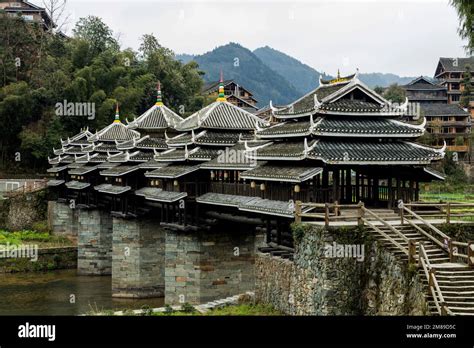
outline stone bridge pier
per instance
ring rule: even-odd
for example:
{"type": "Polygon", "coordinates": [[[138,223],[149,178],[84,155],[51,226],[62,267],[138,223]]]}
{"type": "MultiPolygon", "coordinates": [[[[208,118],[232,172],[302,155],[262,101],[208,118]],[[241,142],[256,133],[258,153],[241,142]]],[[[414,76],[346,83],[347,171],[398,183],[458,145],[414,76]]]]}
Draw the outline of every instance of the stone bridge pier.
{"type": "Polygon", "coordinates": [[[189,232],[166,230],[165,279],[165,303],[169,305],[186,303],[195,304],[202,303],[231,296],[255,289],[255,258],[257,248],[264,243],[264,235],[255,233],[255,229],[230,231],[222,226],[209,231],[197,231],[189,232]]]}
{"type": "Polygon", "coordinates": [[[139,298],[156,297],[160,297],[164,296],[165,256],[165,232],[158,221],[151,220],[133,219],[113,218],[112,267],[112,296],[117,297],[139,298]]]}
{"type": "Polygon", "coordinates": [[[78,273],[82,275],[110,275],[112,266],[112,218],[109,213],[101,210],[78,209],[77,232],[78,230],[78,273]]]}

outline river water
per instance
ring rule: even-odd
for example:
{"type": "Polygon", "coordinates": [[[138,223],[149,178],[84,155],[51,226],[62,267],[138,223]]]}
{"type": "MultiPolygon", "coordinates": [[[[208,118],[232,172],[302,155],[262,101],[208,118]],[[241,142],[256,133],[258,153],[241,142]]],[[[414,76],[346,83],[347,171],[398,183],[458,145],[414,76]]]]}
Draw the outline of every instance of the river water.
{"type": "Polygon", "coordinates": [[[26,273],[0,274],[0,315],[73,315],[86,314],[92,311],[105,310],[139,309],[145,306],[154,307],[163,307],[165,298],[143,299],[125,299],[111,298],[111,276],[78,276],[76,270],[60,270],[42,273],[26,273]],[[75,303],[71,303],[72,294],[75,298],[75,303]]]}

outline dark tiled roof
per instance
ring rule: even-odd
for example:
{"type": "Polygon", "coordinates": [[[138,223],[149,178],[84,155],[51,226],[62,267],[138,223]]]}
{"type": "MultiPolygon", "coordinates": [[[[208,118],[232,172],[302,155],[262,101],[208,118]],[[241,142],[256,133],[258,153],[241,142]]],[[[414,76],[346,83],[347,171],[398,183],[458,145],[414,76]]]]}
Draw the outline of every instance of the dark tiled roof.
{"type": "Polygon", "coordinates": [[[174,137],[170,138],[169,137],[166,141],[167,145],[172,146],[182,146],[189,145],[193,144],[193,138],[191,133],[182,133],[174,137]]]}
{"type": "Polygon", "coordinates": [[[64,165],[66,166],[54,166],[52,167],[47,169],[47,172],[50,173],[57,173],[64,170],[68,169],[68,165],[64,165]]]}
{"type": "Polygon", "coordinates": [[[242,173],[241,176],[242,179],[257,180],[282,181],[292,182],[297,183],[305,181],[310,179],[324,170],[322,168],[318,167],[278,165],[274,165],[266,164],[242,173]]]}
{"type": "Polygon", "coordinates": [[[403,89],[408,90],[444,90],[448,89],[445,86],[437,85],[422,76],[418,78],[405,85],[401,86],[403,89]]]}
{"type": "Polygon", "coordinates": [[[222,132],[210,130],[206,130],[203,134],[195,139],[195,143],[201,145],[215,145],[228,146],[233,145],[238,142],[241,133],[235,132],[222,132]]]}
{"type": "Polygon", "coordinates": [[[202,109],[185,119],[177,128],[178,130],[185,131],[199,128],[208,129],[237,130],[254,130],[257,122],[260,126],[264,126],[265,122],[260,118],[228,102],[217,101],[202,109]]]}
{"type": "Polygon", "coordinates": [[[51,187],[55,187],[63,184],[66,182],[63,180],[50,180],[47,182],[47,186],[51,187]]]}
{"type": "MultiPolygon", "coordinates": [[[[201,164],[201,169],[221,170],[219,169],[226,170],[224,169],[233,170],[243,170],[255,168],[257,164],[257,161],[248,157],[246,151],[245,144],[239,143],[235,145],[227,148],[218,154],[218,156],[212,160],[201,164]]],[[[250,141],[247,146],[260,146],[270,143],[267,141],[250,141]]]]}
{"type": "Polygon", "coordinates": [[[298,122],[289,121],[287,122],[282,122],[267,128],[262,129],[257,132],[257,136],[262,138],[266,138],[294,136],[306,136],[311,134],[310,127],[310,122],[306,121],[298,122]]]}
{"type": "Polygon", "coordinates": [[[198,148],[190,150],[184,149],[176,149],[178,148],[162,152],[154,156],[154,159],[159,162],[168,162],[181,161],[185,161],[191,152],[198,150],[196,149],[198,148]]]}
{"type": "Polygon", "coordinates": [[[135,152],[132,156],[131,155],[129,160],[132,162],[146,162],[153,159],[154,157],[154,153],[149,151],[137,151],[139,152],[135,152]]]}
{"type": "Polygon", "coordinates": [[[134,138],[139,138],[141,134],[137,132],[130,129],[122,123],[114,121],[114,122],[93,135],[89,139],[89,141],[123,141],[130,140],[134,138]]]}
{"type": "Polygon", "coordinates": [[[129,123],[130,128],[149,129],[160,129],[173,128],[183,120],[180,116],[165,106],[163,105],[159,106],[155,105],[143,114],[133,121],[129,123]]]}
{"type": "Polygon", "coordinates": [[[425,116],[469,116],[469,112],[468,112],[463,109],[458,105],[454,104],[445,104],[437,103],[435,104],[422,104],[420,107],[425,116]]]}
{"type": "Polygon", "coordinates": [[[167,145],[164,138],[159,138],[153,137],[145,136],[137,140],[138,139],[133,139],[117,144],[117,148],[120,150],[141,149],[166,149],[167,145]]]}
{"type": "Polygon", "coordinates": [[[83,149],[79,146],[71,146],[63,149],[63,153],[68,154],[74,155],[75,154],[82,154],[84,153],[83,149]]]}
{"type": "Polygon", "coordinates": [[[197,203],[234,207],[240,210],[264,214],[281,216],[290,218],[294,218],[294,206],[289,202],[264,199],[257,197],[253,197],[234,195],[215,193],[210,192],[196,198],[197,203]]]}
{"type": "Polygon", "coordinates": [[[313,134],[318,135],[326,135],[365,136],[369,136],[378,137],[382,135],[396,136],[400,135],[405,136],[421,136],[424,130],[402,122],[398,122],[391,119],[380,117],[376,118],[372,117],[368,118],[340,117],[325,117],[320,120],[320,122],[317,122],[313,130],[313,134]]]}
{"type": "Polygon", "coordinates": [[[121,151],[117,149],[117,145],[113,143],[101,143],[94,146],[90,146],[86,149],[87,148],[83,149],[86,151],[90,149],[92,152],[92,150],[96,152],[107,152],[116,153],[121,151]]]}
{"type": "MultiPolygon", "coordinates": [[[[253,158],[259,160],[300,160],[305,158],[305,146],[303,141],[292,142],[288,141],[282,141],[280,142],[276,142],[258,149],[255,151],[251,151],[247,152],[248,157],[253,158]]],[[[314,140],[307,143],[309,148],[314,144],[314,140]]]]}
{"type": "Polygon", "coordinates": [[[199,166],[195,165],[196,166],[186,165],[169,165],[145,173],[145,176],[151,178],[177,178],[193,172],[199,169],[199,166]]]}
{"type": "Polygon", "coordinates": [[[403,141],[367,141],[369,140],[360,141],[342,140],[338,141],[327,139],[323,139],[318,141],[313,150],[309,152],[309,158],[318,159],[328,163],[364,163],[373,162],[374,164],[391,162],[412,163],[430,163],[431,161],[440,159],[443,157],[442,153],[431,148],[403,141]]]}
{"type": "Polygon", "coordinates": [[[90,162],[93,163],[102,163],[107,161],[108,155],[105,153],[98,153],[98,154],[90,159],[90,162]]]}
{"type": "Polygon", "coordinates": [[[153,169],[160,168],[167,165],[167,163],[165,162],[158,162],[153,159],[143,163],[138,164],[139,167],[145,169],[153,169]]]}
{"type": "Polygon", "coordinates": [[[71,175],[83,175],[98,169],[97,166],[80,166],[82,167],[72,169],[67,172],[71,175]]]}
{"type": "Polygon", "coordinates": [[[147,190],[144,194],[145,199],[154,201],[163,202],[174,202],[184,198],[187,197],[187,192],[183,192],[167,191],[157,188],[150,188],[150,190],[147,190]]]}
{"type": "Polygon", "coordinates": [[[383,108],[380,104],[359,100],[341,99],[337,100],[337,101],[321,105],[320,111],[346,112],[363,113],[377,113],[382,112],[383,108]]]}
{"type": "Polygon", "coordinates": [[[121,194],[127,192],[131,190],[131,186],[122,186],[107,184],[104,184],[96,186],[93,188],[98,191],[98,192],[115,195],[121,194]]]}
{"type": "Polygon", "coordinates": [[[204,204],[208,204],[228,206],[239,208],[238,207],[242,204],[254,199],[256,197],[243,196],[226,194],[214,193],[210,192],[200,196],[196,198],[196,202],[204,204]]]}
{"type": "Polygon", "coordinates": [[[89,144],[88,137],[92,136],[92,133],[87,129],[85,129],[80,132],[74,136],[65,140],[61,140],[61,142],[62,146],[73,145],[82,145],[89,144]]]}
{"type": "Polygon", "coordinates": [[[128,174],[137,170],[140,169],[139,166],[125,166],[119,165],[121,166],[116,166],[102,171],[101,170],[100,175],[105,176],[121,176],[127,174],[128,174]]]}
{"type": "Polygon", "coordinates": [[[49,164],[54,165],[56,165],[62,163],[71,163],[75,160],[69,155],[62,156],[60,155],[56,157],[51,159],[48,159],[49,164]]]}
{"type": "Polygon", "coordinates": [[[336,92],[340,89],[349,83],[345,83],[343,84],[329,85],[325,86],[321,86],[312,91],[288,106],[288,107],[275,113],[276,115],[281,114],[289,114],[287,113],[295,114],[299,114],[303,113],[310,112],[314,109],[314,97],[316,94],[319,101],[325,98],[336,92]]]}
{"type": "Polygon", "coordinates": [[[465,58],[449,58],[441,57],[439,61],[443,66],[445,70],[446,71],[465,71],[467,65],[470,65],[472,71],[473,69],[474,71],[474,55],[473,57],[465,58]],[[454,65],[456,60],[457,62],[457,66],[454,65]]]}
{"type": "Polygon", "coordinates": [[[198,150],[189,154],[189,160],[202,161],[209,161],[217,157],[219,153],[221,150],[214,148],[207,148],[200,147],[198,150]]]}
{"type": "Polygon", "coordinates": [[[70,181],[65,183],[66,187],[69,189],[77,190],[81,190],[86,188],[90,186],[90,183],[75,181],[70,181]]]}

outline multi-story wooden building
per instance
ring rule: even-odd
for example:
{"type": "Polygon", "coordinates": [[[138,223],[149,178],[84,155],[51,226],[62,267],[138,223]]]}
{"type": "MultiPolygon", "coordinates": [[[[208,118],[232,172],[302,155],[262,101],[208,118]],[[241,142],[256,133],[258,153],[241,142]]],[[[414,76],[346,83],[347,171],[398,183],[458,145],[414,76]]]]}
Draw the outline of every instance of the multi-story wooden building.
{"type": "MultiPolygon", "coordinates": [[[[233,80],[227,80],[223,82],[224,88],[224,93],[227,101],[247,111],[254,113],[258,110],[257,104],[258,102],[250,91],[244,87],[238,84],[233,80]]],[[[214,99],[218,97],[219,81],[207,83],[203,86],[202,94],[214,99]]]]}
{"type": "Polygon", "coordinates": [[[416,103],[424,104],[428,103],[447,104],[447,86],[438,85],[430,81],[426,77],[421,76],[416,79],[405,85],[400,86],[405,90],[409,102],[416,103]]]}
{"type": "Polygon", "coordinates": [[[21,16],[26,22],[36,23],[40,25],[45,29],[55,28],[55,26],[45,9],[35,5],[27,1],[21,0],[12,0],[8,1],[2,0],[0,3],[0,11],[4,11],[7,15],[12,16],[21,16]]]}
{"type": "MultiPolygon", "coordinates": [[[[473,72],[474,68],[474,57],[469,58],[440,58],[434,75],[435,78],[440,80],[440,85],[447,87],[448,104],[455,104],[459,103],[463,88],[462,80],[468,64],[473,72]]],[[[474,81],[473,77],[472,81],[474,81]]]]}
{"type": "Polygon", "coordinates": [[[470,150],[471,126],[471,118],[469,113],[458,105],[452,104],[423,104],[420,111],[427,121],[427,131],[430,135],[434,144],[438,144],[446,143],[448,152],[457,153],[456,157],[460,160],[466,161],[469,160],[470,150]]]}

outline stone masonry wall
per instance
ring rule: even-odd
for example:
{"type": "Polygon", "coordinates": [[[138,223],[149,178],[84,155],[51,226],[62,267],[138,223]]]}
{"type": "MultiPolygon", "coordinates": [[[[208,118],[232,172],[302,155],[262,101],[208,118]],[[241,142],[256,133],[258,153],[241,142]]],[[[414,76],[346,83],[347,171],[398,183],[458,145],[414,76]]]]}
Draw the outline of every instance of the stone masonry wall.
{"type": "Polygon", "coordinates": [[[76,239],[78,230],[78,220],[79,210],[75,209],[71,209],[67,203],[62,203],[54,201],[49,201],[47,211],[48,209],[48,224],[53,234],[72,238],[76,239]]]}
{"type": "Polygon", "coordinates": [[[255,283],[255,262],[256,248],[263,243],[263,236],[258,234],[254,231],[218,231],[177,232],[173,231],[166,231],[165,300],[167,304],[177,304],[186,302],[193,304],[202,303],[230,296],[254,289],[255,283]]]}
{"type": "Polygon", "coordinates": [[[268,303],[284,313],[298,315],[420,315],[426,312],[423,287],[417,273],[406,264],[398,261],[391,253],[380,247],[356,229],[350,230],[345,229],[329,231],[322,228],[312,228],[307,230],[296,244],[294,261],[287,260],[258,253],[256,259],[256,301],[263,303],[268,303]],[[353,258],[341,257],[326,257],[325,246],[334,244],[357,244],[364,245],[364,261],[358,261],[353,258]]]}
{"type": "Polygon", "coordinates": [[[110,275],[112,266],[112,217],[106,211],[79,209],[78,212],[78,273],[84,275],[110,275]]]}
{"type": "Polygon", "coordinates": [[[112,265],[112,293],[114,297],[133,297],[137,298],[158,297],[164,295],[164,283],[165,263],[164,259],[165,241],[165,231],[160,227],[159,222],[155,222],[150,220],[127,220],[119,218],[113,218],[113,242],[112,265]]]}

